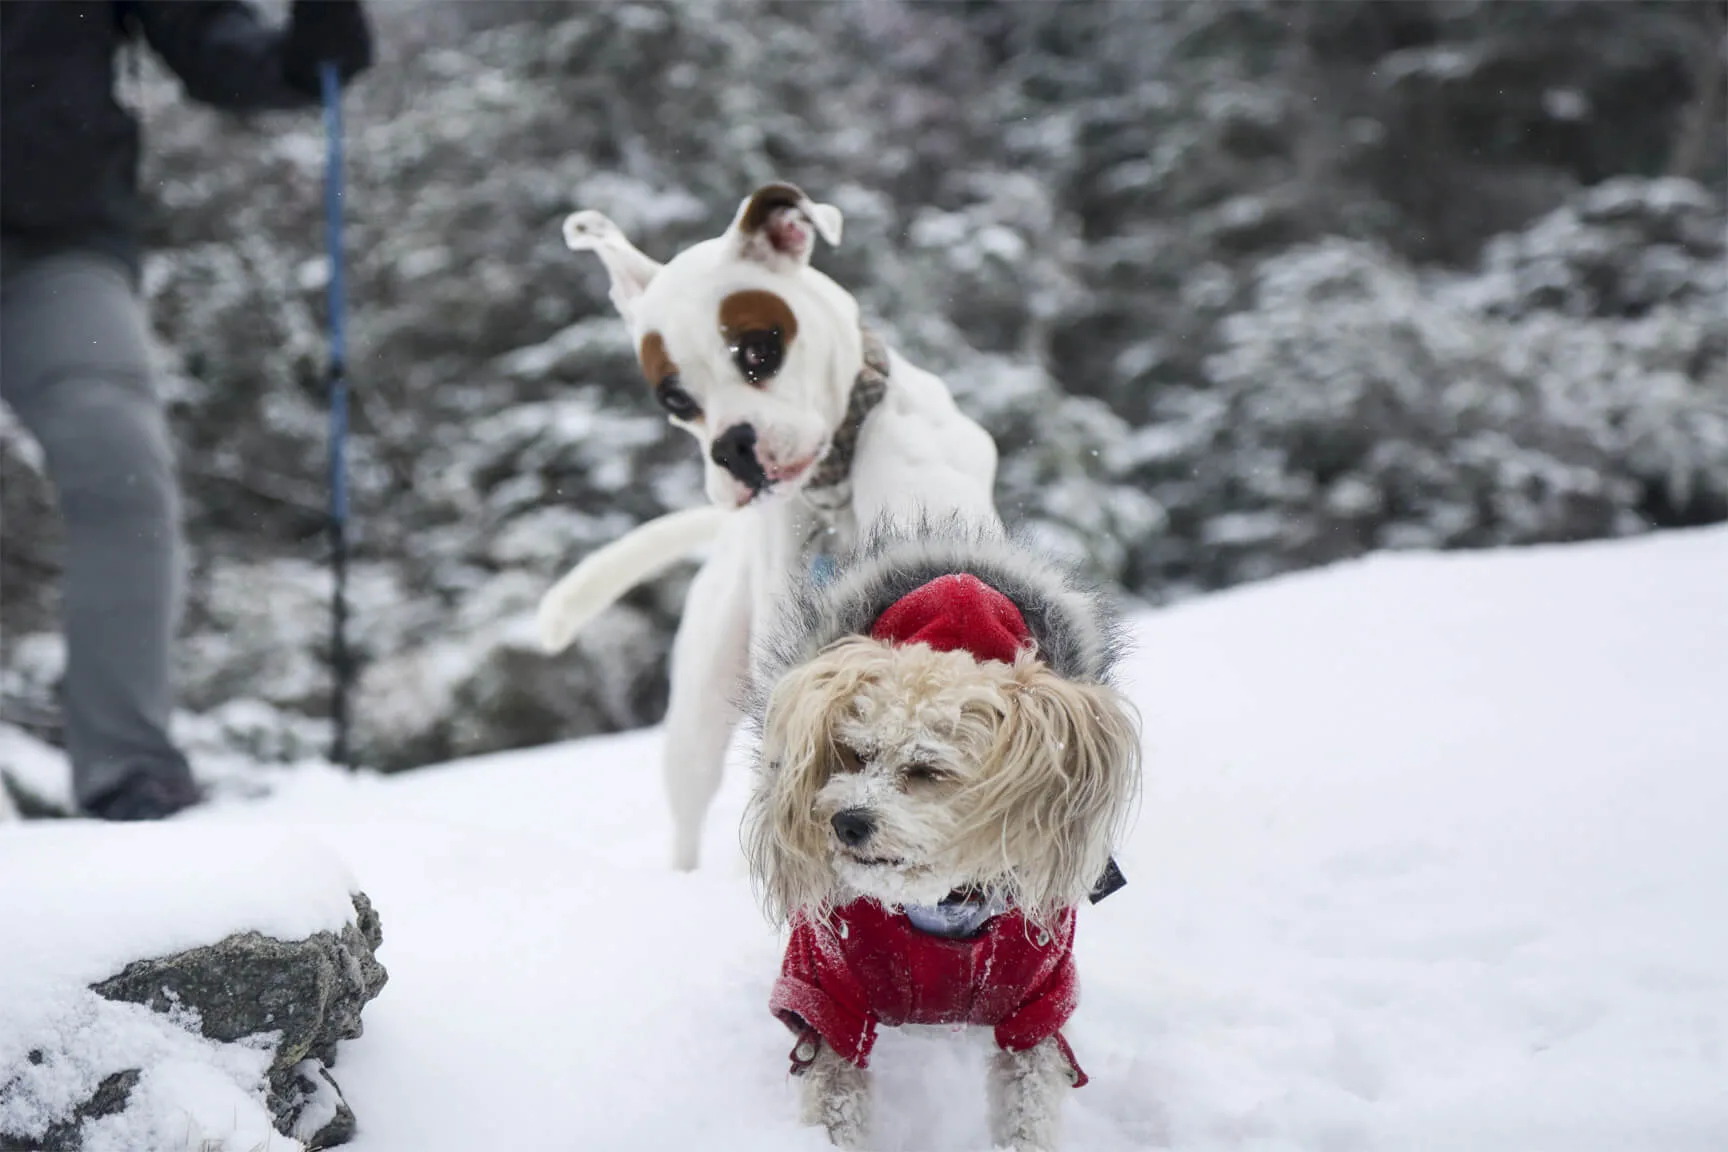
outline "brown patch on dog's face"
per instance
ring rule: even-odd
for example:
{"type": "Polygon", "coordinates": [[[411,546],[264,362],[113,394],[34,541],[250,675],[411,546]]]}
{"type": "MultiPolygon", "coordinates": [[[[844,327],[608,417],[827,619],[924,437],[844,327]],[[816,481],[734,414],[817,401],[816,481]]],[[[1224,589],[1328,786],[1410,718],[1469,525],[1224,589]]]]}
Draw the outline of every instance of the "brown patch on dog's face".
{"type": "Polygon", "coordinates": [[[678,368],[667,352],[663,337],[657,332],[650,332],[643,337],[639,349],[639,360],[644,376],[651,388],[656,387],[668,377],[678,375],[678,368]]]}
{"type": "Polygon", "coordinates": [[[760,385],[779,372],[787,352],[798,332],[798,322],[790,306],[781,296],[765,290],[746,290],[731,294],[721,302],[718,318],[720,332],[732,352],[734,364],[749,383],[760,385]]]}
{"type": "Polygon", "coordinates": [[[638,352],[641,369],[658,403],[674,419],[685,421],[699,420],[702,415],[701,407],[682,385],[679,368],[667,352],[663,337],[657,332],[650,332],[642,338],[638,352]]]}
{"type": "Polygon", "coordinates": [[[778,330],[783,344],[790,345],[798,331],[797,319],[786,301],[776,293],[760,290],[746,290],[731,294],[722,301],[719,312],[720,331],[729,346],[736,345],[743,336],[756,332],[778,330]]]}

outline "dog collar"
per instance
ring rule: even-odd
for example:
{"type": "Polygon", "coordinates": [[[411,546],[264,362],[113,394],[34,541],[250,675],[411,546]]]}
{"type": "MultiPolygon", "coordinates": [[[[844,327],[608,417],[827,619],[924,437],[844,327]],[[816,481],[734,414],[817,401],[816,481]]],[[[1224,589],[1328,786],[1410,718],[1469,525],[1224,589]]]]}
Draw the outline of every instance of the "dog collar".
{"type": "Polygon", "coordinates": [[[885,396],[890,366],[887,347],[873,331],[863,328],[863,363],[850,391],[846,414],[834,434],[828,450],[801,491],[806,495],[820,498],[811,502],[819,508],[837,509],[850,501],[850,476],[858,438],[864,423],[885,396]],[[838,499],[829,498],[832,492],[838,499]]]}
{"type": "Polygon", "coordinates": [[[905,905],[902,909],[914,928],[929,935],[952,939],[963,939],[977,934],[988,921],[1008,910],[1007,902],[993,894],[989,896],[972,890],[964,890],[951,895],[935,905],[905,905]]]}
{"type": "Polygon", "coordinates": [[[810,578],[819,585],[831,578],[835,567],[831,546],[840,517],[852,501],[851,471],[862,426],[885,396],[890,365],[887,347],[872,330],[862,329],[863,363],[850,391],[845,416],[833,435],[829,449],[798,494],[815,514],[815,520],[801,551],[810,561],[810,578]]]}

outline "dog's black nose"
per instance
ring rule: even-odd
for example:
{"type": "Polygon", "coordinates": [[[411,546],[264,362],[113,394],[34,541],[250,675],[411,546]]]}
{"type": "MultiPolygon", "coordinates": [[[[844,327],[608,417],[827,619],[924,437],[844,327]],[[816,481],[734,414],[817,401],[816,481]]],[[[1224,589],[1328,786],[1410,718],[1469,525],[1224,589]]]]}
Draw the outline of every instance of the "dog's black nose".
{"type": "Polygon", "coordinates": [[[714,462],[725,469],[753,491],[759,491],[767,486],[767,478],[755,452],[757,433],[751,424],[739,424],[727,429],[712,442],[710,454],[714,462]]]}
{"type": "Polygon", "coordinates": [[[854,808],[840,811],[832,817],[831,822],[840,841],[848,847],[856,847],[864,843],[874,832],[875,822],[866,810],[854,808]]]}

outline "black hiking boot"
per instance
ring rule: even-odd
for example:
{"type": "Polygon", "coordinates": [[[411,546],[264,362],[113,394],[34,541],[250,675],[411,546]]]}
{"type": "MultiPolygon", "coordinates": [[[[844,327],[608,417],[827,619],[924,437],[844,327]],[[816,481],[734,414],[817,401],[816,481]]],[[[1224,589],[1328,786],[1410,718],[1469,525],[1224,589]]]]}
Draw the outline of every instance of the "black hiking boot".
{"type": "Polygon", "coordinates": [[[84,806],[86,813],[94,818],[113,821],[136,821],[164,819],[199,803],[202,797],[197,785],[188,777],[179,775],[164,775],[140,771],[127,776],[123,781],[84,806]]]}

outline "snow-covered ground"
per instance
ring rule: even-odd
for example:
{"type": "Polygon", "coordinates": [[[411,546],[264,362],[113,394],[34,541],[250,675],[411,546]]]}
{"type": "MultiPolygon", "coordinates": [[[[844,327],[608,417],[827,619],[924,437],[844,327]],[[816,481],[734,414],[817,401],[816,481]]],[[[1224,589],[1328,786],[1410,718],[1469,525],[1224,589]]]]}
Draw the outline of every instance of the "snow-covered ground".
{"type": "MultiPolygon", "coordinates": [[[[1716,1152],[1728,1146],[1728,531],[1716,529],[1616,543],[1479,555],[1381,557],[1190,602],[1141,619],[1127,680],[1146,717],[1149,775],[1140,819],[1119,855],[1130,886],[1080,917],[1081,1008],[1068,1033],[1093,1082],[1070,1097],[1070,1149],[1536,1152],[1716,1152]]],[[[710,824],[708,863],[693,876],[668,872],[654,732],[493,757],[388,780],[294,773],[268,802],[229,801],[182,821],[185,834],[222,835],[254,822],[259,844],[327,845],[379,907],[390,981],[334,1070],[362,1125],[354,1152],[471,1152],[478,1149],[815,1152],[826,1140],[795,1124],[786,1032],[764,1009],[779,943],[758,913],[735,846],[746,776],[733,770],[710,824]]],[[[985,1150],[980,1050],[954,1037],[885,1035],[879,1047],[881,1146],[901,1150],[985,1150]]],[[[128,851],[123,833],[61,824],[25,833],[62,861],[128,851]]],[[[19,885],[0,868],[0,933],[18,930],[19,885]]],[[[91,870],[35,881],[72,889],[101,877],[91,870]]],[[[21,845],[16,824],[0,827],[0,863],[21,845]]]]}

